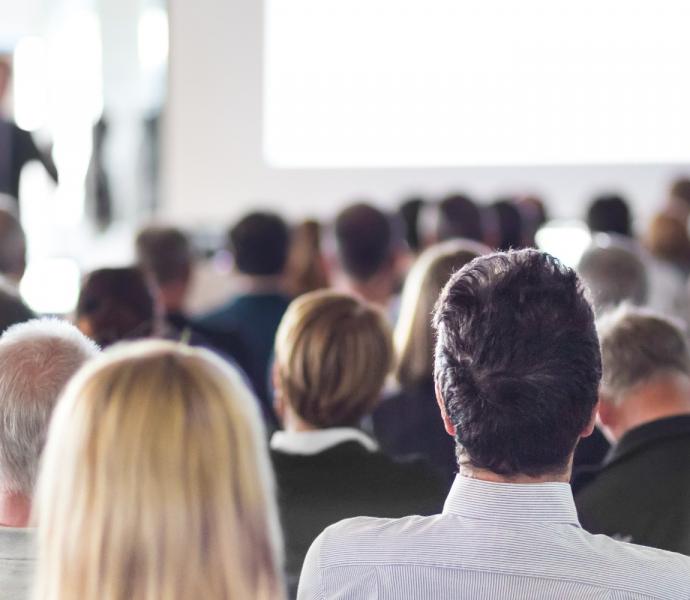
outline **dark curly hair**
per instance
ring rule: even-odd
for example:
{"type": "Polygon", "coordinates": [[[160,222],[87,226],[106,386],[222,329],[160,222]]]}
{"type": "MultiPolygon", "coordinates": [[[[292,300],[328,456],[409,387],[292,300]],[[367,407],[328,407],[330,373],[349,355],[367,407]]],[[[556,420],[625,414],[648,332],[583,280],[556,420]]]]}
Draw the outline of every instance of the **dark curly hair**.
{"type": "Polygon", "coordinates": [[[533,476],[562,471],[566,466],[582,431],[589,421],[596,402],[601,372],[601,357],[592,309],[577,274],[550,255],[533,250],[520,250],[479,257],[457,272],[446,285],[435,308],[434,322],[437,332],[435,375],[449,417],[455,426],[458,455],[461,462],[507,476],[522,474],[533,476]]]}

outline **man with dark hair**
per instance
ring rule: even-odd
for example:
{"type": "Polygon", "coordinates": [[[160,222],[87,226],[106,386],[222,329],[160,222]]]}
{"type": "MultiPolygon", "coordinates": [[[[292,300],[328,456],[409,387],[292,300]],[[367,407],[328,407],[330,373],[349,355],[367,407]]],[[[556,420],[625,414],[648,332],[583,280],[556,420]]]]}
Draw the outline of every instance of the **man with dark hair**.
{"type": "Polygon", "coordinates": [[[390,304],[399,285],[398,261],[401,242],[401,233],[395,226],[393,218],[376,208],[366,203],[359,203],[350,206],[339,213],[335,221],[334,230],[337,258],[336,259],[340,277],[340,287],[386,309],[391,309],[390,304]]]}
{"type": "Polygon", "coordinates": [[[437,334],[435,373],[437,397],[447,432],[455,438],[460,470],[440,515],[389,520],[361,518],[347,520],[326,529],[313,544],[305,560],[298,599],[371,597],[399,600],[425,598],[655,598],[668,600],[686,598],[690,587],[690,558],[590,535],[580,527],[568,481],[576,442],[593,431],[596,413],[601,360],[593,313],[577,274],[550,256],[531,249],[479,257],[452,276],[439,299],[434,317],[437,334]]]}
{"type": "Polygon", "coordinates": [[[228,231],[228,247],[233,256],[235,269],[242,292],[220,308],[200,318],[198,324],[202,330],[215,337],[223,334],[238,335],[247,350],[248,360],[240,363],[247,372],[267,414],[273,414],[268,387],[269,375],[268,370],[270,358],[272,354],[276,330],[290,301],[283,291],[284,287],[283,277],[289,250],[289,230],[287,224],[276,214],[265,212],[255,212],[245,216],[228,231]]]}
{"type": "Polygon", "coordinates": [[[444,198],[438,205],[435,226],[435,232],[432,232],[432,240],[436,242],[459,238],[484,242],[484,232],[480,207],[468,196],[464,194],[452,194],[444,198]]]}
{"type": "Polygon", "coordinates": [[[590,205],[587,214],[587,225],[592,233],[610,233],[628,237],[633,237],[632,225],[632,218],[629,206],[625,199],[621,196],[617,194],[603,194],[595,198],[590,205]]]}

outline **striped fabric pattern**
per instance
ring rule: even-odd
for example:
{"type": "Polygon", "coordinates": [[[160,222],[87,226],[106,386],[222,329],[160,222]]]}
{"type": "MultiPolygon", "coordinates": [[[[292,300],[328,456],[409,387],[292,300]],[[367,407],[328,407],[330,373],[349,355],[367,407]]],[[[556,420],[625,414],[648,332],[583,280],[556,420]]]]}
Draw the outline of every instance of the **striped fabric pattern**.
{"type": "Polygon", "coordinates": [[[569,484],[560,483],[528,484],[497,484],[457,476],[442,513],[432,517],[408,517],[396,520],[364,518],[348,519],[326,529],[313,544],[306,558],[300,581],[298,600],[402,600],[439,599],[479,600],[502,598],[517,599],[690,600],[690,557],[615,541],[605,536],[590,535],[580,527],[569,484]]]}

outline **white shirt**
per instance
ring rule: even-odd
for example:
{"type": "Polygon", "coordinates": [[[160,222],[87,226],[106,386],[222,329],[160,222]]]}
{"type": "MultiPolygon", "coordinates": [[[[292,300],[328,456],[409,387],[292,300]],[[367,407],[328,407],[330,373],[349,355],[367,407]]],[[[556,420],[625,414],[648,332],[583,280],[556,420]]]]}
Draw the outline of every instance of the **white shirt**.
{"type": "Polygon", "coordinates": [[[690,557],[615,541],[605,536],[589,534],[580,527],[570,487],[566,483],[516,484],[491,483],[457,476],[441,515],[429,517],[414,516],[396,520],[359,517],[343,521],[328,528],[315,540],[306,557],[299,585],[298,600],[353,600],[357,599],[396,600],[453,599],[462,600],[508,599],[669,600],[690,599],[690,557]]]}
{"type": "Polygon", "coordinates": [[[376,451],[379,447],[371,438],[356,428],[342,427],[335,427],[320,430],[302,431],[276,431],[271,438],[270,448],[287,454],[312,455],[317,454],[341,443],[349,441],[357,441],[371,452],[376,451]]]}
{"type": "Polygon", "coordinates": [[[0,526],[0,600],[29,600],[32,585],[35,562],[34,533],[33,529],[19,529],[0,526]]]}

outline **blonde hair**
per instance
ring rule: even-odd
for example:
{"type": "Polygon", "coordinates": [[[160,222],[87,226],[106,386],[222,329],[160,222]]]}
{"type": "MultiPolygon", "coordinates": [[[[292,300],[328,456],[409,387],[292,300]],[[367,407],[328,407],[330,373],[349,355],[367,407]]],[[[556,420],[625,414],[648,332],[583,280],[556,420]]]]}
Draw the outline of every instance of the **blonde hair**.
{"type": "Polygon", "coordinates": [[[77,374],[57,406],[49,434],[38,484],[34,517],[38,528],[38,556],[35,599],[54,600],[81,598],[108,600],[270,599],[281,598],[279,536],[267,455],[263,445],[263,433],[255,402],[237,373],[209,352],[162,341],[144,341],[116,346],[77,374]]]}
{"type": "Polygon", "coordinates": [[[279,327],[276,338],[276,363],[280,390],[299,417],[314,426],[322,428],[353,425],[372,410],[378,401],[386,378],[392,367],[393,355],[390,329],[383,314],[377,309],[352,296],[331,291],[316,291],[302,296],[291,303],[279,327]]]}
{"type": "Polygon", "coordinates": [[[478,256],[488,253],[490,249],[482,244],[466,240],[451,240],[431,246],[421,254],[409,272],[403,290],[399,317],[394,333],[394,342],[398,358],[396,377],[399,383],[404,387],[416,385],[432,377],[435,340],[431,324],[431,315],[435,304],[441,291],[451,274],[478,256]]]}

